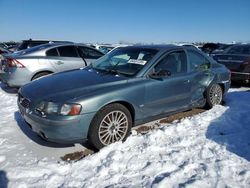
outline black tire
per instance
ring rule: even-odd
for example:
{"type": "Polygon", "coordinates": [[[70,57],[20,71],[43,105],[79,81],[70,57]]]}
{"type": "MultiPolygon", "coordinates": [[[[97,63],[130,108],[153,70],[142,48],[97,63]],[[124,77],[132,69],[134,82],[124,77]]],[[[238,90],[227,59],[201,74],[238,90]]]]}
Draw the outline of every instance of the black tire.
{"type": "Polygon", "coordinates": [[[131,114],[128,109],[124,106],[118,103],[114,103],[104,107],[100,110],[97,113],[94,117],[90,125],[90,127],[88,133],[88,139],[89,143],[97,149],[99,150],[105,146],[118,141],[123,141],[127,138],[131,131],[132,123],[132,119],[131,114]]]}
{"type": "Polygon", "coordinates": [[[38,74],[34,75],[31,81],[35,80],[41,77],[45,76],[52,73],[48,72],[39,72],[41,73],[36,73],[38,74]]]}
{"type": "Polygon", "coordinates": [[[217,84],[213,84],[211,85],[207,88],[205,93],[206,103],[205,107],[209,109],[216,105],[222,104],[223,100],[223,90],[221,86],[217,84]]]}

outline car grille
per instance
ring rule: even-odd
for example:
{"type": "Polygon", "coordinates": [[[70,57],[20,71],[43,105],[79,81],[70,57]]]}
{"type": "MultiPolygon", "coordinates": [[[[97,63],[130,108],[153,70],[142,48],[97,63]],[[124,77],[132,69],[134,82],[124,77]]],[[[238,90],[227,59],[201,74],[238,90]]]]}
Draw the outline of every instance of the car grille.
{"type": "Polygon", "coordinates": [[[19,92],[18,97],[18,103],[25,108],[29,108],[30,104],[30,102],[27,98],[23,97],[19,92]]]}

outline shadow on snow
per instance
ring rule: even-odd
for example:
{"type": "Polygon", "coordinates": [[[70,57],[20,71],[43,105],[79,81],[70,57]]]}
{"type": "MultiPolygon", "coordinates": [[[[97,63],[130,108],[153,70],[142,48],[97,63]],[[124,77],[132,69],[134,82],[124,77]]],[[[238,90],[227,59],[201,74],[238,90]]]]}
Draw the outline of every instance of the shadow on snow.
{"type": "Polygon", "coordinates": [[[247,91],[242,91],[240,92],[231,92],[227,94],[226,103],[229,108],[217,119],[211,122],[207,130],[206,135],[207,138],[216,142],[219,144],[226,146],[227,150],[249,161],[250,161],[250,102],[249,104],[250,98],[250,93],[247,91]]]}

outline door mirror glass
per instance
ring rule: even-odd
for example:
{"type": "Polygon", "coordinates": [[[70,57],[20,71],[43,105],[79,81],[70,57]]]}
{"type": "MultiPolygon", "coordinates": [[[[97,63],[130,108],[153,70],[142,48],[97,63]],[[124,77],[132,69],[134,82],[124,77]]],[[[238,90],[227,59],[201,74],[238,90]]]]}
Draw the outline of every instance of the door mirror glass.
{"type": "Polygon", "coordinates": [[[206,63],[198,65],[196,69],[199,71],[205,71],[209,69],[210,67],[210,63],[206,63]]]}

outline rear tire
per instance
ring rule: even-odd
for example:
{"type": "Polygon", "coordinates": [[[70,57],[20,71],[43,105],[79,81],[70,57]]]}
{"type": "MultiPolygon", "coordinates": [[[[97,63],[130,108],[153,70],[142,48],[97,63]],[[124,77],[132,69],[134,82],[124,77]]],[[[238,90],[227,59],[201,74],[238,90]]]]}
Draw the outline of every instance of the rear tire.
{"type": "Polygon", "coordinates": [[[88,134],[88,139],[89,143],[97,149],[99,150],[105,146],[106,146],[118,141],[122,141],[126,140],[126,139],[130,133],[132,125],[132,118],[130,113],[128,109],[124,106],[118,103],[114,103],[104,107],[99,111],[97,113],[91,122],[88,134]]]}
{"type": "Polygon", "coordinates": [[[35,80],[42,77],[52,73],[48,72],[40,72],[42,73],[38,73],[34,76],[33,77],[31,81],[35,80]]]}
{"type": "Polygon", "coordinates": [[[206,101],[206,108],[210,109],[211,108],[216,105],[218,105],[222,104],[223,98],[223,91],[220,85],[216,84],[213,84],[211,85],[207,88],[205,93],[206,101]]]}

